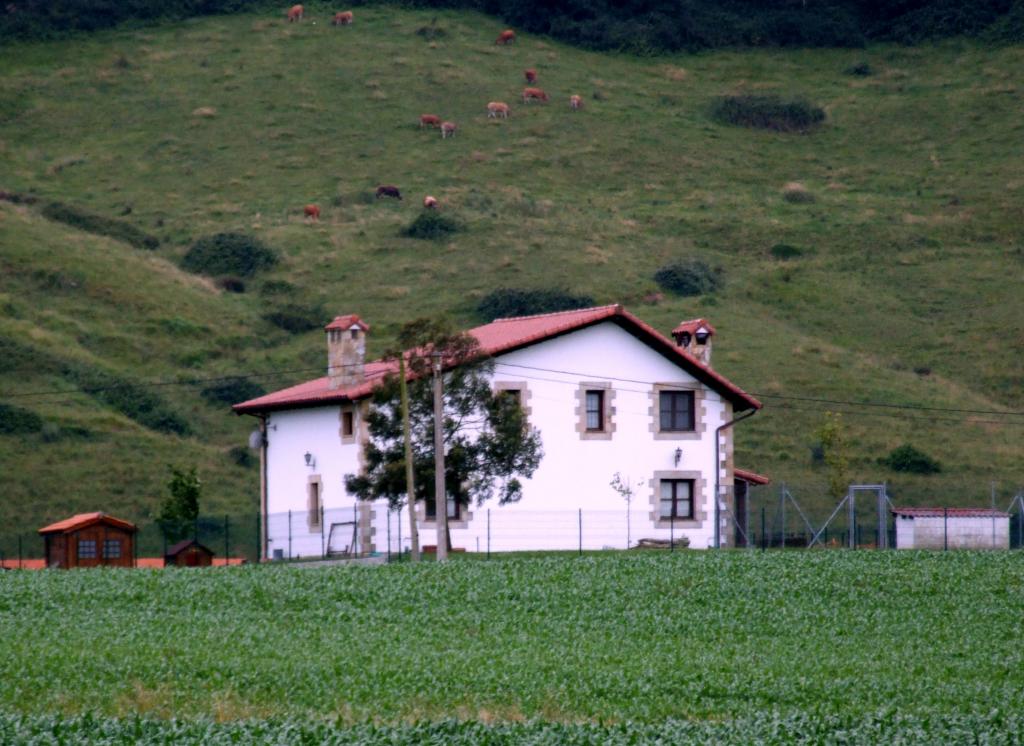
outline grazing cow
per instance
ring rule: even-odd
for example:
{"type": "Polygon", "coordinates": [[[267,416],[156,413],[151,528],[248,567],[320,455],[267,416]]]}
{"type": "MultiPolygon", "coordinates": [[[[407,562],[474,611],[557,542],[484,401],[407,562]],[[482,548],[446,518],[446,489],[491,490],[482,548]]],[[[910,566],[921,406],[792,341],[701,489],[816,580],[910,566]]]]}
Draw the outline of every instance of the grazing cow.
{"type": "Polygon", "coordinates": [[[514,31],[510,29],[506,29],[500,33],[495,42],[498,45],[507,45],[515,42],[516,35],[514,31]]]}
{"type": "Polygon", "coordinates": [[[432,196],[428,195],[424,197],[423,205],[425,209],[436,209],[438,206],[438,202],[436,198],[432,196]]]}
{"type": "Polygon", "coordinates": [[[304,217],[309,219],[313,222],[318,222],[320,215],[320,207],[315,204],[307,204],[304,208],[304,217]]]}
{"type": "Polygon", "coordinates": [[[293,22],[302,21],[304,14],[304,7],[300,4],[295,4],[287,11],[287,18],[289,23],[293,22]]]}
{"type": "Polygon", "coordinates": [[[577,95],[571,95],[570,98],[570,106],[573,111],[577,111],[583,107],[583,100],[581,96],[577,95]]]}
{"type": "Polygon", "coordinates": [[[503,102],[491,102],[487,104],[488,118],[508,118],[510,111],[509,106],[503,102]]]}
{"type": "Polygon", "coordinates": [[[396,186],[388,185],[379,185],[376,190],[376,198],[387,197],[394,198],[402,201],[402,198],[399,190],[396,186]]]}
{"type": "Polygon", "coordinates": [[[441,119],[439,116],[432,114],[422,114],[420,117],[420,128],[427,127],[439,127],[441,124],[441,119]]]}
{"type": "Polygon", "coordinates": [[[543,90],[539,88],[528,87],[523,89],[522,96],[524,105],[531,100],[536,100],[546,102],[548,101],[548,96],[543,90]]]}
{"type": "Polygon", "coordinates": [[[536,83],[537,77],[536,70],[531,68],[524,71],[524,76],[527,83],[532,84],[536,83]]]}
{"type": "Polygon", "coordinates": [[[346,11],[344,12],[339,12],[335,14],[332,21],[332,25],[337,26],[344,26],[351,25],[354,19],[354,15],[352,11],[346,11]]]}
{"type": "Polygon", "coordinates": [[[450,136],[454,136],[457,127],[455,123],[450,121],[444,121],[440,127],[443,140],[450,136]]]}

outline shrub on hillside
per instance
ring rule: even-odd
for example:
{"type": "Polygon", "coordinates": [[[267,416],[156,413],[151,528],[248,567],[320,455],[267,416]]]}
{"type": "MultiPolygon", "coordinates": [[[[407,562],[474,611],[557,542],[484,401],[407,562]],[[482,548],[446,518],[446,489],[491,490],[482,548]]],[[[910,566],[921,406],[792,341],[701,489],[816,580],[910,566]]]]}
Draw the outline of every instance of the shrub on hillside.
{"type": "Polygon", "coordinates": [[[0,403],[0,435],[18,435],[38,432],[43,429],[44,423],[43,419],[32,411],[15,406],[0,403]]]}
{"type": "Polygon", "coordinates": [[[591,307],[596,303],[590,295],[576,295],[560,289],[531,289],[501,288],[491,292],[480,300],[476,309],[480,316],[489,321],[500,318],[523,316],[591,307]]]}
{"type": "Polygon", "coordinates": [[[255,237],[239,233],[226,232],[203,237],[196,241],[183,258],[182,267],[191,272],[209,275],[236,275],[242,277],[249,277],[260,271],[274,266],[278,261],[277,253],[255,237]]]}
{"type": "Polygon", "coordinates": [[[457,221],[435,210],[423,210],[410,225],[401,232],[403,236],[425,240],[441,240],[459,231],[461,227],[457,221]]]}
{"type": "Polygon", "coordinates": [[[785,261],[803,256],[804,250],[794,246],[782,243],[773,245],[770,249],[770,253],[773,258],[785,261]]]}
{"type": "Polygon", "coordinates": [[[299,334],[323,327],[326,314],[320,307],[311,307],[295,304],[290,304],[264,314],[263,318],[275,326],[291,334],[299,334]]]}
{"type": "Polygon", "coordinates": [[[115,239],[143,249],[154,250],[159,247],[159,240],[155,237],[145,233],[129,223],[95,214],[80,208],[53,201],[43,208],[42,214],[49,219],[60,222],[81,230],[115,239]]]}
{"type": "Polygon", "coordinates": [[[238,377],[222,381],[202,389],[201,394],[204,399],[213,404],[229,406],[264,395],[265,391],[259,384],[247,378],[238,377]]]}
{"type": "Polygon", "coordinates": [[[909,444],[903,444],[892,451],[885,457],[879,459],[879,463],[888,467],[895,471],[919,474],[932,474],[941,472],[941,466],[939,462],[916,448],[909,444]]]}
{"type": "Polygon", "coordinates": [[[242,446],[233,446],[228,453],[229,458],[234,464],[243,468],[248,468],[258,463],[258,459],[249,448],[242,446]]]}
{"type": "Polygon", "coordinates": [[[232,276],[225,276],[217,279],[216,284],[226,292],[235,293],[244,293],[246,290],[245,282],[240,278],[232,276]]]}
{"type": "Polygon", "coordinates": [[[692,296],[712,293],[721,287],[723,280],[723,271],[719,268],[713,268],[701,260],[692,259],[675,262],[664,266],[654,274],[654,279],[663,289],[681,296],[692,296]]]}
{"type": "Polygon", "coordinates": [[[189,423],[174,411],[152,390],[108,373],[85,367],[75,363],[69,363],[62,366],[61,375],[68,381],[78,386],[82,391],[143,426],[156,431],[186,436],[192,432],[189,423]]]}
{"type": "Polygon", "coordinates": [[[801,98],[783,98],[775,95],[763,94],[745,94],[741,95],[722,97],[713,104],[711,114],[713,119],[723,124],[784,132],[808,132],[825,120],[825,114],[822,109],[801,98]]]}

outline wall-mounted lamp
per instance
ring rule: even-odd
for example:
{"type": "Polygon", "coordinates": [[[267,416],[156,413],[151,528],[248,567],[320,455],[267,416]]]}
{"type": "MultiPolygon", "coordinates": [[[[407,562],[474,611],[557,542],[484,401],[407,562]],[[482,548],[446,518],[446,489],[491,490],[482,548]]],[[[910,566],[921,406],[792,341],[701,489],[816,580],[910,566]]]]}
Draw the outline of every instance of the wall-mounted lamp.
{"type": "Polygon", "coordinates": [[[681,448],[676,448],[674,454],[674,466],[678,466],[681,460],[682,456],[682,452],[681,448]]]}
{"type": "Polygon", "coordinates": [[[305,464],[309,467],[314,467],[316,463],[315,457],[309,452],[306,452],[304,455],[305,464]]]}

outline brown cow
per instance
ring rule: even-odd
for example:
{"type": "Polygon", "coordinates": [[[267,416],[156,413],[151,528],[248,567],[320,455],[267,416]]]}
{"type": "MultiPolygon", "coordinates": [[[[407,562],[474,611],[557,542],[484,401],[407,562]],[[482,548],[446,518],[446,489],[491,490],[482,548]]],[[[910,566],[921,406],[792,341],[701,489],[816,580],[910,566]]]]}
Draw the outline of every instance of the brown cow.
{"type": "Polygon", "coordinates": [[[515,42],[516,35],[514,31],[510,29],[506,29],[500,33],[495,42],[498,45],[507,45],[515,42]]]}
{"type": "Polygon", "coordinates": [[[442,119],[438,116],[433,114],[422,114],[420,117],[420,129],[427,126],[432,127],[440,127],[442,119]]]}
{"type": "Polygon", "coordinates": [[[570,106],[573,111],[577,111],[583,107],[583,100],[581,96],[577,95],[571,95],[570,98],[570,106]]]}
{"type": "Polygon", "coordinates": [[[423,205],[425,209],[436,209],[438,206],[438,202],[436,198],[432,196],[428,195],[424,197],[423,205]]]}
{"type": "Polygon", "coordinates": [[[536,83],[537,77],[536,70],[531,68],[524,71],[524,76],[527,83],[532,84],[536,83]]]}
{"type": "Polygon", "coordinates": [[[354,15],[352,11],[346,11],[344,12],[339,12],[335,14],[332,21],[332,25],[337,26],[344,26],[351,25],[354,20],[354,15]]]}
{"type": "Polygon", "coordinates": [[[490,102],[487,104],[488,118],[508,118],[510,112],[510,108],[505,102],[490,102]]]}
{"type": "Polygon", "coordinates": [[[548,96],[543,90],[539,88],[528,87],[523,89],[522,96],[524,105],[531,100],[536,100],[546,102],[548,101],[548,96]]]}
{"type": "Polygon", "coordinates": [[[307,204],[304,208],[304,217],[309,219],[313,222],[318,222],[320,215],[320,207],[315,204],[307,204]]]}
{"type": "Polygon", "coordinates": [[[402,200],[402,198],[399,190],[396,186],[388,185],[379,185],[376,190],[376,198],[389,197],[402,200]]]}
{"type": "Polygon", "coordinates": [[[450,136],[454,136],[457,126],[454,122],[448,121],[444,121],[440,127],[443,140],[450,136]]]}
{"type": "Polygon", "coordinates": [[[302,21],[304,14],[304,7],[300,4],[295,4],[287,11],[287,18],[289,23],[293,22],[302,21]]]}

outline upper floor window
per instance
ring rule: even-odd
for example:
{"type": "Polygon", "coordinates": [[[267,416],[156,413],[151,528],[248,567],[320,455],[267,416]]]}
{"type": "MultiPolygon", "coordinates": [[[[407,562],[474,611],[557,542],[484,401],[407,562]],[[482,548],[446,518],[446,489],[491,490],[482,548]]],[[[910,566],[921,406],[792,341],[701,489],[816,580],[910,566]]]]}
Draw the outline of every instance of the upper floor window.
{"type": "Polygon", "coordinates": [[[322,513],[321,485],[320,481],[309,481],[307,488],[308,492],[307,497],[307,525],[310,530],[320,530],[322,526],[321,518],[322,513]]]}
{"type": "Polygon", "coordinates": [[[604,410],[605,404],[603,390],[586,390],[586,430],[589,432],[599,432],[604,430],[605,414],[604,410]]]}
{"type": "Polygon", "coordinates": [[[685,432],[694,430],[694,391],[660,391],[659,395],[660,415],[660,432],[685,432]]]}
{"type": "Polygon", "coordinates": [[[342,435],[345,437],[351,437],[354,433],[354,412],[349,410],[342,411],[342,435]]]}

